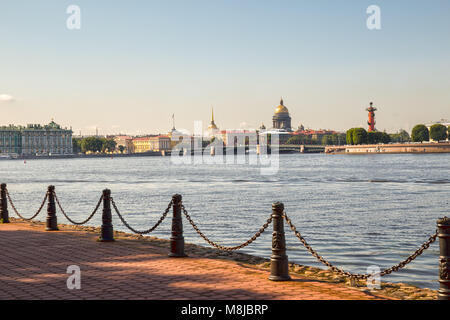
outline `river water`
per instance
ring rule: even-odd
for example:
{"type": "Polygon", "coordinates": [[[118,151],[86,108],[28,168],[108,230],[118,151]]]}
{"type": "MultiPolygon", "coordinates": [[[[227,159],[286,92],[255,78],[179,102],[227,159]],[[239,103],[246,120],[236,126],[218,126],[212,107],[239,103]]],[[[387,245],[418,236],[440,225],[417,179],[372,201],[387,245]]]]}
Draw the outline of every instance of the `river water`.
{"type": "MultiPolygon", "coordinates": [[[[135,229],[145,230],[154,224],[167,206],[173,194],[182,194],[184,205],[201,230],[211,239],[223,245],[236,245],[247,240],[260,228],[270,215],[272,202],[279,201],[284,203],[286,212],[303,236],[318,252],[337,266],[352,272],[365,273],[369,266],[375,265],[383,269],[398,263],[416,250],[436,230],[436,219],[449,214],[450,176],[450,154],[349,155],[292,154],[280,156],[278,173],[274,175],[262,175],[259,166],[244,164],[215,165],[211,164],[182,165],[172,163],[171,157],[148,157],[42,160],[0,160],[0,181],[6,183],[19,212],[30,217],[40,205],[48,185],[54,184],[61,203],[72,219],[82,221],[91,213],[104,188],[109,188],[120,210],[135,229]]],[[[383,277],[384,281],[409,283],[422,287],[437,289],[439,247],[436,241],[425,253],[399,272],[383,277]]],[[[323,267],[303,247],[290,230],[286,228],[287,252],[290,261],[305,265],[323,267]]],[[[271,225],[270,230],[241,252],[269,258],[271,253],[271,225]]],[[[208,246],[184,219],[185,241],[208,246]]],[[[152,235],[166,239],[170,238],[170,218],[166,220],[152,235]]],[[[115,214],[112,221],[116,230],[127,231],[115,214]]],[[[101,226],[101,209],[88,225],[101,226]]],[[[59,223],[68,223],[61,213],[57,213],[59,223]]],[[[45,208],[37,219],[45,222],[45,208]]]]}

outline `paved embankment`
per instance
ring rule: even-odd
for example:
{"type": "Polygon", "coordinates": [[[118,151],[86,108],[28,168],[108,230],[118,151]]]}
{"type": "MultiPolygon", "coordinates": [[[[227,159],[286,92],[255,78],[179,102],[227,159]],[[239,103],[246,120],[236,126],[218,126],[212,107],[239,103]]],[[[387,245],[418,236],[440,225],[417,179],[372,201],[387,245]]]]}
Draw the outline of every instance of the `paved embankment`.
{"type": "Polygon", "coordinates": [[[272,282],[267,279],[270,272],[264,259],[242,255],[243,259],[237,259],[227,256],[220,256],[214,249],[206,249],[192,245],[186,245],[187,258],[171,258],[167,257],[168,241],[152,238],[141,238],[123,233],[115,233],[118,241],[107,243],[97,242],[98,233],[93,232],[94,228],[83,227],[60,226],[61,231],[45,232],[43,223],[29,223],[14,219],[11,224],[0,224],[0,299],[233,299],[379,299],[383,297],[369,291],[347,286],[343,283],[332,283],[292,273],[293,282],[272,282]],[[78,265],[81,270],[81,290],[68,290],[66,283],[67,279],[70,275],[66,273],[68,265],[78,265]]]}

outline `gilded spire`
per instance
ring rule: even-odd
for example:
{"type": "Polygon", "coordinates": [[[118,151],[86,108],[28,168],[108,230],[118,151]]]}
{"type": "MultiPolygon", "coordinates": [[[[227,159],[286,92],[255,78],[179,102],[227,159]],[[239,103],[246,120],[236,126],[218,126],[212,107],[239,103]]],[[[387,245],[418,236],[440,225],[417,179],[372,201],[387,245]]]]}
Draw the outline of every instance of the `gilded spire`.
{"type": "Polygon", "coordinates": [[[212,108],[212,114],[211,123],[214,123],[214,117],[213,106],[212,108]]]}

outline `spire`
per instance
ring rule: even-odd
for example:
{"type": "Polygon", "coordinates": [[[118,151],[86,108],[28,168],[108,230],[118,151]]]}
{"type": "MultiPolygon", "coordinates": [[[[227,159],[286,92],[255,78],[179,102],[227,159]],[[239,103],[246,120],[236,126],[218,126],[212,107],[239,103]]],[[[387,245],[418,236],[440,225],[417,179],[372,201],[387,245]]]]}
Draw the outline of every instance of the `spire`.
{"type": "Polygon", "coordinates": [[[280,105],[284,106],[283,105],[283,98],[281,96],[280,105]]]}
{"type": "Polygon", "coordinates": [[[214,123],[214,117],[213,106],[212,108],[212,114],[211,123],[214,123]]]}
{"type": "Polygon", "coordinates": [[[172,128],[173,132],[175,129],[176,131],[175,126],[174,114],[172,115],[173,129],[172,128]]]}

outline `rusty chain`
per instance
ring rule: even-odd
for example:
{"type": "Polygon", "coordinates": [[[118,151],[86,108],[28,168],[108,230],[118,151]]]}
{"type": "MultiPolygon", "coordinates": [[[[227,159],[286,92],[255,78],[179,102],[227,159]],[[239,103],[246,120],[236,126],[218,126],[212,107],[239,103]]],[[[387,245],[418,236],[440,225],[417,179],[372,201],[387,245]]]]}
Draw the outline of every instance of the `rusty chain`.
{"type": "Polygon", "coordinates": [[[212,241],[205,235],[201,232],[188,213],[183,204],[181,204],[181,207],[185,216],[192,226],[197,233],[208,243],[214,247],[220,250],[225,251],[232,251],[240,249],[250,244],[254,241],[265,231],[272,221],[272,215],[264,224],[250,239],[243,243],[237,246],[232,247],[228,247],[220,245],[212,241]]]}
{"type": "Polygon", "coordinates": [[[91,220],[92,217],[94,216],[98,209],[103,199],[103,194],[100,198],[94,210],[89,216],[87,219],[81,222],[76,222],[69,217],[65,212],[62,207],[57,196],[55,192],[53,194],[56,202],[60,210],[69,222],[70,221],[72,224],[77,225],[82,225],[86,223],[91,220]]]}
{"type": "Polygon", "coordinates": [[[117,214],[124,225],[133,232],[140,235],[147,234],[155,230],[162,222],[166,217],[172,205],[173,201],[169,202],[168,206],[164,212],[161,217],[155,225],[147,230],[143,231],[139,231],[133,228],[128,224],[120,213],[112,197],[110,197],[111,202],[117,214]]]}
{"type": "Polygon", "coordinates": [[[6,194],[9,202],[14,211],[20,218],[24,220],[29,221],[33,220],[41,211],[44,206],[46,201],[48,197],[48,190],[46,193],[41,205],[40,206],[36,213],[30,218],[26,218],[21,215],[16,208],[10,196],[8,189],[6,189],[6,194]]]}
{"type": "MultiPolygon", "coordinates": [[[[288,217],[284,211],[283,213],[284,218],[292,231],[293,231],[295,235],[309,252],[322,263],[330,268],[332,271],[350,278],[362,280],[367,279],[375,274],[354,274],[334,266],[317,253],[307,242],[296,228],[288,217]]],[[[437,236],[437,232],[429,238],[420,248],[407,258],[398,264],[390,268],[385,269],[379,273],[375,273],[378,275],[383,276],[399,270],[404,267],[413,260],[420,255],[436,240],[437,236]]]]}

